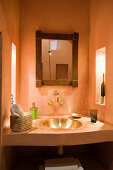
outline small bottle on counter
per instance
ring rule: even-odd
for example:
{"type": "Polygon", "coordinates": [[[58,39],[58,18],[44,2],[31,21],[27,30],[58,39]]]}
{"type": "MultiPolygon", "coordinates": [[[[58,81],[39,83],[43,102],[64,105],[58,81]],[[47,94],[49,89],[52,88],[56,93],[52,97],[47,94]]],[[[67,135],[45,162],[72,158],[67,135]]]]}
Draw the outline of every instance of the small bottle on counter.
{"type": "Polygon", "coordinates": [[[38,107],[35,107],[35,102],[32,103],[32,108],[30,108],[30,113],[34,114],[33,115],[33,119],[37,119],[37,113],[38,107]]]}
{"type": "Polygon", "coordinates": [[[105,82],[104,73],[103,76],[103,81],[101,85],[101,104],[105,104],[105,82]]]}

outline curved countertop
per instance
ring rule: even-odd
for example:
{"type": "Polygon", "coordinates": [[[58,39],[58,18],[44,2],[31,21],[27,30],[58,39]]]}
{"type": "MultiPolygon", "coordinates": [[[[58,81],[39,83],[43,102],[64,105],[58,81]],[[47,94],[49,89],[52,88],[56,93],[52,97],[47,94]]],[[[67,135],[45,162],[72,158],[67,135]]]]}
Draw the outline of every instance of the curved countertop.
{"type": "MultiPolygon", "coordinates": [[[[93,143],[97,143],[104,142],[113,141],[113,126],[106,123],[105,123],[98,121],[95,123],[93,123],[91,122],[89,117],[83,117],[77,120],[81,121],[83,124],[83,126],[77,129],[69,130],[61,130],[47,129],[39,126],[40,121],[45,120],[43,119],[53,118],[54,117],[45,116],[43,116],[36,120],[33,120],[33,128],[30,130],[23,132],[19,133],[13,132],[9,129],[4,133],[3,138],[3,145],[6,146],[54,146],[75,145],[88,144],[93,143]]],[[[55,117],[54,118],[59,117],[68,118],[72,118],[68,116],[53,116],[55,117]]]]}

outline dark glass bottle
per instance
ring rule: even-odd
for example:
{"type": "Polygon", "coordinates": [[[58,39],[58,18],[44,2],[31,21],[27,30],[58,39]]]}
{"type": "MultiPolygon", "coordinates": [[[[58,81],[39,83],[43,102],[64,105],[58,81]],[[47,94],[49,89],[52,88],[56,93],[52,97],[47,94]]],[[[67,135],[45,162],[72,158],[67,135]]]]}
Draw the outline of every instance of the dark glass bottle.
{"type": "Polygon", "coordinates": [[[101,85],[101,104],[104,104],[105,102],[105,76],[104,78],[105,75],[103,73],[103,81],[101,85]]]}

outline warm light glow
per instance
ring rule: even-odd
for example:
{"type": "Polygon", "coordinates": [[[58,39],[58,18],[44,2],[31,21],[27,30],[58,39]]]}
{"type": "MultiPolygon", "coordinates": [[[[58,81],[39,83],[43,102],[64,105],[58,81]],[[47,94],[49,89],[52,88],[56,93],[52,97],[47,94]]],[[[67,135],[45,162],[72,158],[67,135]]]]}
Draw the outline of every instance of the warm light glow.
{"type": "Polygon", "coordinates": [[[10,127],[10,123],[9,119],[6,119],[4,123],[4,127],[5,129],[9,129],[10,127]]]}
{"type": "Polygon", "coordinates": [[[59,40],[49,40],[49,49],[52,50],[58,50],[59,48],[59,40]]]}
{"type": "Polygon", "coordinates": [[[14,98],[13,96],[14,100],[14,103],[16,103],[16,47],[12,42],[12,51],[11,64],[11,94],[13,94],[14,98]]]}
{"type": "Polygon", "coordinates": [[[101,85],[103,81],[103,73],[105,76],[105,67],[106,53],[106,48],[105,47],[97,50],[96,51],[96,103],[101,104],[101,85]]]}

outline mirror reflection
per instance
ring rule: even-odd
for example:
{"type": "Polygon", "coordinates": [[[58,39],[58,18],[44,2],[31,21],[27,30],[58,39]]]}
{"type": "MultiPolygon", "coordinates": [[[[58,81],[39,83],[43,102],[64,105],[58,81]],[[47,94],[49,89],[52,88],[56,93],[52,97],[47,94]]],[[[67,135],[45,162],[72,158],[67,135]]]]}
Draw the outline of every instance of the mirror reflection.
{"type": "Polygon", "coordinates": [[[72,40],[57,40],[43,39],[42,42],[42,56],[43,74],[43,80],[72,80],[72,40]]]}

